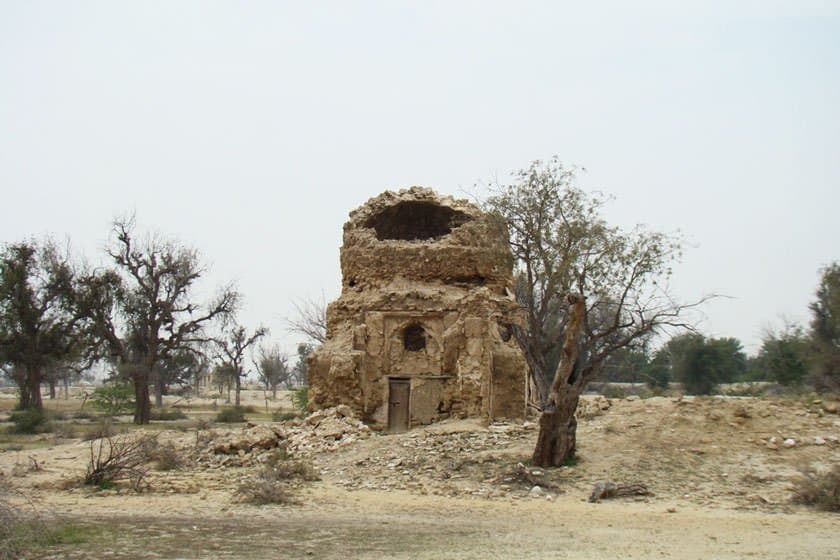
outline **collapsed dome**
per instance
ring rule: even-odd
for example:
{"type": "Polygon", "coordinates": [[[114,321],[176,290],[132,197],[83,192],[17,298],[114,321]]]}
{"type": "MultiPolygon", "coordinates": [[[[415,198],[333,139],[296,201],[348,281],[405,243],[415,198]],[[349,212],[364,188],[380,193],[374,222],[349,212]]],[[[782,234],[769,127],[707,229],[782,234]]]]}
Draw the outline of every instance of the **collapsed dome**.
{"type": "Polygon", "coordinates": [[[373,216],[364,225],[375,230],[377,239],[382,240],[404,240],[408,241],[436,239],[449,234],[454,229],[468,222],[471,218],[462,212],[430,202],[416,201],[402,201],[385,209],[373,216]]]}

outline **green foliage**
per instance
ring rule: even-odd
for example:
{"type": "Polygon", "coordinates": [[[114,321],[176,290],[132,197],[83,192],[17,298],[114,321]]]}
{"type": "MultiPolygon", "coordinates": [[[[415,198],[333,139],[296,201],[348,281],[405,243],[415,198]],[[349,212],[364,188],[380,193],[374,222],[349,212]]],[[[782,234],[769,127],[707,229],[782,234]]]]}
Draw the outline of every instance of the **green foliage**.
{"type": "Polygon", "coordinates": [[[801,327],[793,325],[786,325],[784,329],[778,333],[768,332],[763,339],[761,348],[757,357],[758,366],[764,370],[766,378],[785,386],[798,386],[802,384],[808,373],[808,358],[810,343],[801,327]]]}
{"type": "Polygon", "coordinates": [[[302,412],[306,412],[308,405],[308,386],[302,386],[295,390],[292,395],[292,402],[294,407],[302,412]]]}
{"type": "Polygon", "coordinates": [[[135,399],[134,390],[131,385],[124,383],[108,383],[95,389],[91,398],[92,405],[105,414],[111,416],[130,413],[135,408],[135,399]]]}
{"type": "Polygon", "coordinates": [[[746,357],[741,348],[740,342],[732,338],[708,339],[697,333],[689,333],[672,338],[664,348],[668,351],[672,377],[681,382],[687,393],[697,395],[706,395],[711,393],[719,383],[729,382],[744,375],[746,371],[746,357]]]}
{"type": "Polygon", "coordinates": [[[245,415],[246,409],[242,407],[230,407],[228,408],[224,408],[217,413],[216,418],[216,422],[225,423],[241,423],[246,421],[245,415]]]}
{"type": "Polygon", "coordinates": [[[834,262],[823,270],[816,294],[817,299],[809,306],[812,313],[811,330],[814,355],[814,369],[811,381],[818,390],[827,390],[840,391],[840,262],[834,262]]]}
{"type": "Polygon", "coordinates": [[[25,434],[32,434],[45,433],[51,431],[52,427],[48,414],[42,409],[31,408],[12,412],[11,419],[13,425],[10,430],[12,433],[25,434]]]}
{"type": "Polygon", "coordinates": [[[671,372],[670,355],[666,350],[661,350],[656,352],[653,359],[648,363],[643,372],[643,377],[650,388],[663,390],[667,389],[671,380],[671,372]]]}
{"type": "Polygon", "coordinates": [[[40,384],[45,381],[48,370],[79,354],[79,345],[82,338],[79,323],[72,310],[76,287],[75,274],[68,255],[62,253],[54,242],[48,240],[43,242],[29,241],[4,245],[0,251],[0,363],[14,366],[13,380],[18,384],[20,397],[19,408],[41,408],[40,384]]]}
{"type": "Polygon", "coordinates": [[[794,488],[793,502],[812,506],[823,511],[840,512],[840,464],[835,464],[831,469],[822,471],[812,468],[808,468],[801,471],[801,475],[794,488]]]}
{"type": "Polygon", "coordinates": [[[649,363],[649,359],[648,354],[645,348],[618,348],[605,362],[600,377],[604,381],[623,383],[638,383],[645,380],[645,373],[649,363]]]}

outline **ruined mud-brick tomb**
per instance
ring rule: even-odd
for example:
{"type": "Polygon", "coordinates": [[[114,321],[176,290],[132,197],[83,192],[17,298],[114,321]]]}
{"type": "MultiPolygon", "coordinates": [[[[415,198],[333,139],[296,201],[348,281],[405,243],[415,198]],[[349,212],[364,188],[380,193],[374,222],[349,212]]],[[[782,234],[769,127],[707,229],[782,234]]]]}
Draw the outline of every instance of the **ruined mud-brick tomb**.
{"type": "Polygon", "coordinates": [[[309,357],[309,405],[315,409],[345,404],[366,422],[396,431],[453,417],[481,417],[487,420],[521,418],[525,414],[527,365],[511,333],[511,324],[522,322],[521,311],[512,294],[512,259],[504,227],[470,202],[439,195],[431,189],[415,187],[395,193],[388,190],[352,212],[344,230],[341,252],[342,295],[327,307],[327,342],[309,357]]]}

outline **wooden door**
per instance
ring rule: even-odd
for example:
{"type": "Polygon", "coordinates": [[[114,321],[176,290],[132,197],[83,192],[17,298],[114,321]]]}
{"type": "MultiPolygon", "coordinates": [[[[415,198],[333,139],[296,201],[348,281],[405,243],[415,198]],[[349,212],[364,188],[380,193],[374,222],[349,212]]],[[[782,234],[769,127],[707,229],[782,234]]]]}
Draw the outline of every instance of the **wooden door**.
{"type": "Polygon", "coordinates": [[[388,431],[394,433],[407,431],[409,427],[409,413],[410,381],[407,379],[389,379],[388,431]]]}

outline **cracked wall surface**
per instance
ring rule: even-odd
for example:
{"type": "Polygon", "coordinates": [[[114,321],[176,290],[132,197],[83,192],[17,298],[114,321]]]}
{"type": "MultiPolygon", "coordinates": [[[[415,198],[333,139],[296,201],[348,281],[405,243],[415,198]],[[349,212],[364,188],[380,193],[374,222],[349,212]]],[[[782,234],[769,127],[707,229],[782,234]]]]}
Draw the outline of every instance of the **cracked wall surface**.
{"type": "Polygon", "coordinates": [[[366,421],[386,427],[395,406],[408,406],[409,425],[425,424],[452,416],[480,416],[490,420],[524,416],[527,366],[510,333],[509,324],[522,322],[524,316],[512,296],[512,260],[504,228],[470,202],[441,196],[429,188],[414,187],[394,193],[388,190],[352,212],[345,226],[341,251],[342,293],[327,309],[327,342],[311,355],[309,363],[309,399],[313,409],[346,404],[366,421]],[[410,383],[409,402],[398,405],[388,396],[394,381],[410,383]]]}

